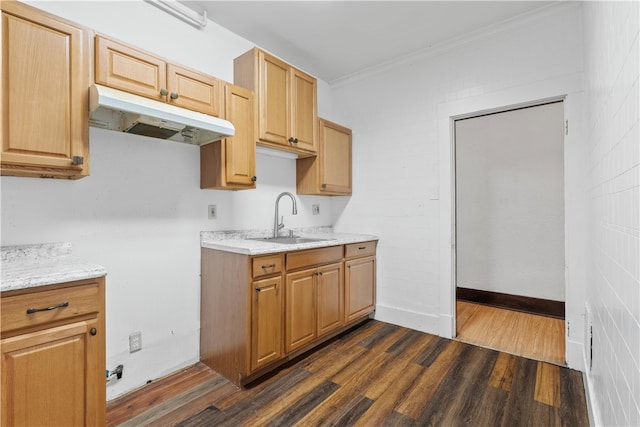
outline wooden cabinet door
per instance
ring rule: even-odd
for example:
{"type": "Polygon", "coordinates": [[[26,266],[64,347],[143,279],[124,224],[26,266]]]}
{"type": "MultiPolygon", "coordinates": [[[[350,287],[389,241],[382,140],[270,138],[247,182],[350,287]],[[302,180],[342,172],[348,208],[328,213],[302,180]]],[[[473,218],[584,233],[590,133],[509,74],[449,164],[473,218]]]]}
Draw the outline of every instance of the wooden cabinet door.
{"type": "Polygon", "coordinates": [[[290,83],[290,66],[284,62],[259,50],[258,56],[259,70],[259,112],[259,139],[268,142],[289,147],[290,117],[289,87],[290,83]]]}
{"type": "Polygon", "coordinates": [[[331,122],[324,120],[320,120],[320,145],[318,159],[320,163],[319,174],[320,191],[333,194],[351,195],[351,130],[331,122]]]}
{"type": "Polygon", "coordinates": [[[167,87],[169,94],[166,99],[169,104],[217,117],[221,116],[223,100],[224,84],[223,82],[211,76],[192,70],[172,64],[167,64],[167,87]]]}
{"type": "Polygon", "coordinates": [[[167,97],[161,93],[167,90],[167,65],[164,60],[119,42],[100,36],[95,36],[96,57],[95,72],[95,79],[96,83],[162,102],[166,101],[167,97]]]}
{"type": "Polygon", "coordinates": [[[316,144],[317,126],[317,83],[316,79],[292,67],[291,72],[291,126],[290,135],[296,140],[291,146],[301,149],[317,152],[316,144]]]}
{"type": "Polygon", "coordinates": [[[282,357],[282,280],[280,276],[278,277],[252,282],[253,291],[251,325],[251,370],[253,371],[261,367],[282,357]]]}
{"type": "Polygon", "coordinates": [[[310,269],[286,275],[285,322],[285,352],[288,353],[312,342],[316,337],[316,275],[318,274],[316,269],[310,269]]]}
{"type": "Polygon", "coordinates": [[[375,304],[375,257],[371,256],[345,261],[345,321],[348,322],[363,316],[374,310],[375,304]]]}
{"type": "Polygon", "coordinates": [[[330,332],[342,326],[343,322],[343,302],[344,296],[342,263],[337,263],[318,268],[317,285],[317,333],[318,337],[330,332]]]}
{"type": "Polygon", "coordinates": [[[59,177],[77,178],[88,175],[88,85],[89,67],[88,32],[83,28],[59,19],[18,2],[1,2],[2,12],[2,151],[1,159],[3,175],[59,177]]]}
{"type": "Polygon", "coordinates": [[[254,105],[253,92],[234,85],[226,85],[225,90],[225,118],[235,126],[235,135],[231,138],[226,138],[225,142],[226,148],[225,159],[227,183],[255,188],[255,182],[256,164],[255,166],[256,148],[254,130],[254,105]]]}
{"type": "Polygon", "coordinates": [[[105,396],[104,361],[100,361],[100,340],[104,340],[104,331],[97,330],[95,337],[91,332],[92,328],[98,328],[98,321],[82,321],[9,338],[1,340],[2,356],[2,426],[64,426],[105,425],[105,396]]]}

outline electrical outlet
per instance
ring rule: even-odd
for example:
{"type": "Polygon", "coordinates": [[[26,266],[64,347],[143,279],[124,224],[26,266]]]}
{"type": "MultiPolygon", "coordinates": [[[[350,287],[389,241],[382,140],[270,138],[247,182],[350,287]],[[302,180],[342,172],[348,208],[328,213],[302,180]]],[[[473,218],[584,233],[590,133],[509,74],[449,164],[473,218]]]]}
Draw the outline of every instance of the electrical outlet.
{"type": "Polygon", "coordinates": [[[320,213],[320,205],[318,204],[313,204],[312,207],[312,214],[315,215],[321,214],[320,213]]]}
{"type": "Polygon", "coordinates": [[[142,348],[142,343],[141,332],[134,332],[129,335],[129,341],[130,353],[133,353],[141,350],[142,348]]]}
{"type": "Polygon", "coordinates": [[[216,219],[217,217],[217,209],[216,205],[208,205],[208,218],[211,219],[216,219]]]}

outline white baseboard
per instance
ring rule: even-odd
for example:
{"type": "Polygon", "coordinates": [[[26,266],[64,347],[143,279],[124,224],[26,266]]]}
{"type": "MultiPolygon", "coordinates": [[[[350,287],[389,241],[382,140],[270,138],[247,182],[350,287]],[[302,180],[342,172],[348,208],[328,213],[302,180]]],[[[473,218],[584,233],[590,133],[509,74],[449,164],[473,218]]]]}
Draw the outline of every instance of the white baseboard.
{"type": "Polygon", "coordinates": [[[437,315],[429,315],[425,314],[392,307],[377,305],[374,317],[376,320],[416,330],[422,332],[438,335],[438,331],[439,319],[437,315]]]}

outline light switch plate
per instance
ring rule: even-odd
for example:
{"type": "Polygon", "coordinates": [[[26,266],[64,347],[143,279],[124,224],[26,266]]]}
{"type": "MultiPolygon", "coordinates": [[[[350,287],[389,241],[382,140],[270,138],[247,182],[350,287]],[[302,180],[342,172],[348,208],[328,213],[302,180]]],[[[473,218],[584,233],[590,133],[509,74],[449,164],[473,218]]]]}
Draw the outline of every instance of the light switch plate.
{"type": "Polygon", "coordinates": [[[217,209],[216,205],[208,205],[208,219],[216,219],[217,217],[217,209]]]}
{"type": "Polygon", "coordinates": [[[320,205],[318,204],[313,204],[312,207],[312,214],[315,215],[321,214],[320,213],[320,205]]]}

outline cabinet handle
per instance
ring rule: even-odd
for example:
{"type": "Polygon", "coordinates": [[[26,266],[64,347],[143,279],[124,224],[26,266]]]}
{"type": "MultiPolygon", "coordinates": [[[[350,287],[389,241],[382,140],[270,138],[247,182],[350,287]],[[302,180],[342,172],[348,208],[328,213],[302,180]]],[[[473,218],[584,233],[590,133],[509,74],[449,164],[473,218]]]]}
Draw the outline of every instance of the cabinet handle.
{"type": "Polygon", "coordinates": [[[328,184],[324,183],[321,185],[321,188],[326,189],[327,185],[328,184]]]}
{"type": "Polygon", "coordinates": [[[358,247],[359,250],[363,250],[367,248],[364,246],[361,247],[358,247]]]}
{"type": "Polygon", "coordinates": [[[168,95],[168,90],[166,88],[162,88],[160,89],[160,93],[163,97],[164,96],[168,95]]]}
{"type": "Polygon", "coordinates": [[[84,157],[82,156],[73,156],[72,160],[72,164],[77,166],[79,165],[83,165],[84,161],[84,157]]]}
{"type": "Polygon", "coordinates": [[[171,91],[170,98],[174,100],[179,98],[179,96],[177,92],[172,92],[171,91]]]}
{"type": "Polygon", "coordinates": [[[277,267],[276,266],[275,262],[274,264],[264,265],[261,266],[262,269],[273,268],[277,267]]]}
{"type": "Polygon", "coordinates": [[[254,289],[258,292],[261,292],[263,290],[260,288],[256,288],[254,289]]]}
{"type": "Polygon", "coordinates": [[[53,306],[42,308],[28,308],[26,311],[27,314],[32,314],[37,312],[55,310],[53,309],[68,307],[70,303],[66,301],[59,304],[53,306]]]}

